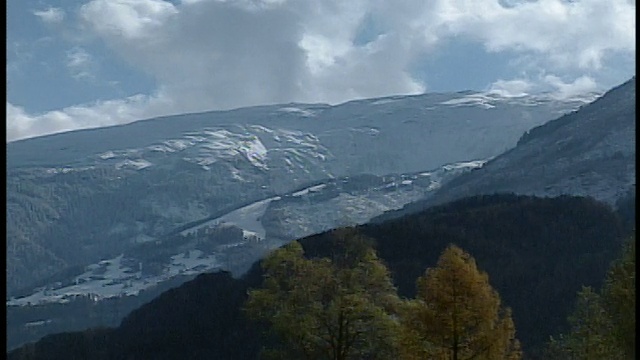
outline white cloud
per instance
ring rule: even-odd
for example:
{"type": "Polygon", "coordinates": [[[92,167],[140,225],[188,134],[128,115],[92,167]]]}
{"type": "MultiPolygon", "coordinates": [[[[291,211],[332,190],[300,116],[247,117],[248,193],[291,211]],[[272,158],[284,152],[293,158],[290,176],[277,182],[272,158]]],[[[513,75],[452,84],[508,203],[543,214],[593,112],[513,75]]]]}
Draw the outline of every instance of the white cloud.
{"type": "Polygon", "coordinates": [[[169,2],[161,0],[93,0],[81,7],[80,12],[81,16],[91,24],[97,32],[103,34],[121,38],[126,41],[138,41],[142,39],[153,35],[154,30],[161,26],[168,17],[177,13],[176,8],[169,2]]]}
{"type": "Polygon", "coordinates": [[[522,79],[504,80],[500,79],[493,83],[488,90],[490,93],[494,93],[504,97],[517,97],[526,96],[530,90],[534,87],[530,81],[522,79]]]}
{"type": "MultiPolygon", "coordinates": [[[[511,57],[510,66],[522,75],[510,80],[496,80],[487,88],[506,95],[515,96],[549,87],[561,97],[602,87],[598,81],[613,71],[610,67],[611,59],[620,56],[635,57],[635,3],[624,0],[540,0],[536,1],[462,0],[324,0],[312,1],[280,0],[183,0],[178,3],[160,0],[91,0],[80,7],[78,15],[85,32],[99,38],[124,61],[153,78],[158,85],[157,93],[147,99],[162,99],[163,106],[147,110],[154,101],[113,100],[108,107],[101,103],[60,110],[69,116],[85,116],[79,109],[102,115],[89,118],[102,123],[156,114],[159,108],[172,113],[201,111],[289,101],[338,103],[349,99],[422,92],[430,87],[413,72],[425,58],[437,54],[442,45],[460,40],[482,44],[488,51],[511,57]],[[364,26],[373,32],[364,44],[356,41],[364,26]],[[115,115],[114,111],[124,111],[128,116],[115,115]]],[[[74,119],[69,123],[86,125],[87,120],[74,119]]],[[[46,114],[30,118],[48,121],[46,114]]],[[[70,60],[69,64],[83,61],[81,56],[70,60]]],[[[470,67],[476,59],[469,59],[470,67]]]]}
{"type": "Polygon", "coordinates": [[[612,0],[608,1],[592,0],[569,1],[559,0],[543,0],[522,2],[511,7],[503,7],[497,1],[461,0],[440,0],[453,8],[456,16],[452,16],[443,22],[452,32],[474,38],[484,43],[490,51],[514,50],[524,52],[530,51],[540,55],[538,60],[543,62],[548,58],[552,66],[563,68],[578,67],[584,69],[600,69],[603,59],[609,52],[635,52],[635,5],[626,0],[612,0]]]}
{"type": "Polygon", "coordinates": [[[33,11],[33,14],[38,17],[44,22],[48,24],[55,24],[60,23],[64,20],[65,16],[65,12],[62,8],[49,7],[48,9],[39,11],[33,11]]]}
{"type": "Polygon", "coordinates": [[[80,106],[73,106],[62,109],[41,114],[28,114],[23,107],[17,106],[7,102],[6,118],[7,142],[31,137],[80,129],[91,128],[128,123],[138,119],[150,118],[167,114],[173,114],[171,101],[160,95],[152,96],[136,95],[120,100],[102,101],[80,106]]]}
{"type": "Polygon", "coordinates": [[[559,77],[555,75],[548,75],[544,77],[544,81],[555,89],[553,93],[557,99],[566,99],[574,97],[578,95],[594,92],[598,91],[597,85],[593,78],[585,75],[578,78],[571,82],[565,82],[559,77]]]}
{"type": "Polygon", "coordinates": [[[27,114],[24,109],[7,102],[6,114],[7,122],[7,141],[17,140],[23,138],[75,129],[73,121],[70,116],[61,111],[50,112],[46,116],[34,117],[27,114]]]}
{"type": "Polygon", "coordinates": [[[540,75],[535,79],[526,79],[498,80],[491,84],[488,91],[502,96],[511,97],[524,96],[530,93],[537,93],[544,92],[557,99],[563,100],[586,94],[593,94],[601,91],[596,82],[591,76],[584,75],[572,80],[563,80],[560,76],[552,74],[540,75]]]}
{"type": "Polygon", "coordinates": [[[95,0],[81,7],[81,16],[88,26],[125,59],[153,76],[175,102],[193,111],[289,101],[338,102],[353,98],[378,96],[393,93],[415,93],[424,90],[423,84],[411,76],[409,68],[418,53],[412,50],[412,44],[395,34],[380,37],[366,47],[355,46],[353,40],[370,5],[367,1],[273,2],[226,1],[190,2],[177,6],[159,4],[163,1],[144,1],[148,6],[135,5],[139,8],[165,9],[162,11],[147,11],[144,16],[153,27],[137,26],[141,11],[134,9],[132,3],[121,1],[107,3],[103,0],[95,0]],[[111,14],[108,27],[104,22],[104,13],[111,14]],[[141,37],[149,40],[138,41],[141,37]]]}

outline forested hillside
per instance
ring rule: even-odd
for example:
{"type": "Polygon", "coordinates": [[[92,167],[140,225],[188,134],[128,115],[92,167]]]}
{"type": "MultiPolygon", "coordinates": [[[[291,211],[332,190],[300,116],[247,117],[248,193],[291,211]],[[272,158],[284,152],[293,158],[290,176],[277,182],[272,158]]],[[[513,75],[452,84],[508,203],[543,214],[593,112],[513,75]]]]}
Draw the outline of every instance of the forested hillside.
{"type": "MultiPolygon", "coordinates": [[[[479,271],[486,272],[490,284],[500,296],[502,305],[511,309],[516,338],[520,343],[525,358],[538,358],[551,337],[571,330],[567,318],[574,308],[578,292],[585,286],[600,289],[613,260],[619,256],[625,239],[629,234],[618,214],[605,205],[588,198],[564,196],[556,198],[540,198],[505,194],[467,198],[379,224],[367,224],[354,229],[358,234],[371,238],[377,255],[388,268],[400,299],[411,299],[417,295],[416,280],[425,274],[425,269],[435,267],[444,250],[452,244],[462,249],[475,259],[479,271]]],[[[9,359],[32,359],[83,358],[178,359],[186,358],[255,359],[272,338],[264,336],[267,325],[249,320],[243,309],[248,291],[261,287],[263,271],[257,262],[242,279],[234,279],[227,273],[204,274],[180,287],[167,292],[130,314],[118,328],[48,336],[34,345],[28,345],[10,353],[9,359]]],[[[300,240],[307,258],[332,257],[336,252],[336,231],[317,235],[300,240]]]]}
{"type": "Polygon", "coordinates": [[[601,97],[577,110],[534,128],[522,135],[516,146],[490,160],[481,168],[457,177],[423,199],[409,204],[404,209],[383,214],[379,219],[387,219],[400,216],[465,197],[499,192],[546,197],[565,195],[588,196],[614,206],[630,193],[635,193],[636,171],[636,112],[635,77],[610,90],[601,97]]]}
{"type": "Polygon", "coordinates": [[[81,130],[16,141],[7,144],[7,292],[11,295],[69,267],[82,266],[117,256],[142,242],[161,239],[176,229],[198,221],[214,218],[258,201],[285,194],[326,179],[372,174],[381,176],[431,170],[455,162],[487,159],[513,147],[522,133],[591,101],[592,97],[562,101],[542,95],[513,98],[481,93],[434,93],[421,95],[359,100],[333,106],[317,104],[292,104],[249,107],[232,110],[178,115],[139,121],[124,125],[81,130]]]}

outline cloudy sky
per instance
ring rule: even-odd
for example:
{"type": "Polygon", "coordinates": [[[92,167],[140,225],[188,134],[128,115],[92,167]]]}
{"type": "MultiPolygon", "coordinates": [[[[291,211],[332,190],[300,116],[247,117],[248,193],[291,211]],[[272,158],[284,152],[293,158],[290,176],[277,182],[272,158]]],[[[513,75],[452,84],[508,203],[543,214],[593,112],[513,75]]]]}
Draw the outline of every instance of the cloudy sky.
{"type": "Polygon", "coordinates": [[[510,95],[548,91],[560,97],[608,89],[635,76],[635,0],[178,0],[8,0],[7,11],[7,141],[75,129],[119,124],[156,116],[264,104],[298,102],[338,103],[354,99],[390,95],[469,90],[495,91],[510,95]]]}

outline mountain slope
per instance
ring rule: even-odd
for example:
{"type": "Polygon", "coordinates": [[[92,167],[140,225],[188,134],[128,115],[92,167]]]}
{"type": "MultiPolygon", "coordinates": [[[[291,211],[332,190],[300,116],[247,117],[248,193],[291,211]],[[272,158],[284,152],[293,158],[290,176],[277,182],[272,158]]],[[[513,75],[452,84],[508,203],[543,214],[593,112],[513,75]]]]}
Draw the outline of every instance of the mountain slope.
{"type": "Polygon", "coordinates": [[[320,180],[367,173],[379,176],[417,172],[457,162],[490,158],[513,146],[522,133],[584,104],[588,99],[558,101],[542,95],[508,99],[492,94],[466,92],[450,94],[430,94],[355,101],[336,106],[296,104],[265,106],[152,119],[121,126],[78,131],[7,143],[7,290],[10,295],[17,289],[31,286],[51,274],[72,266],[83,266],[115,257],[141,242],[154,241],[190,223],[212,218],[253,203],[315,184],[320,180]]]}
{"type": "Polygon", "coordinates": [[[635,111],[635,78],[611,90],[595,101],[571,113],[533,129],[524,134],[515,147],[487,162],[482,168],[458,177],[427,196],[424,200],[408,205],[401,212],[384,214],[381,219],[415,211],[463,197],[479,194],[510,193],[543,196],[557,196],[563,194],[590,196],[613,206],[631,192],[635,193],[636,169],[635,136],[636,132],[635,111]]]}
{"type": "Polygon", "coordinates": [[[398,209],[444,184],[462,173],[481,167],[484,160],[451,164],[426,172],[403,174],[391,174],[384,176],[362,175],[322,180],[315,184],[292,192],[260,200],[242,207],[176,228],[167,236],[141,242],[117,255],[85,266],[71,267],[44,279],[40,283],[16,291],[7,301],[7,343],[10,350],[26,342],[35,341],[48,334],[66,331],[76,331],[98,326],[115,326],[129,312],[164,291],[191,279],[200,273],[224,268],[239,276],[266,252],[294,239],[329,230],[342,225],[367,223],[371,218],[391,209],[398,209]]]}
{"type": "MultiPolygon", "coordinates": [[[[380,224],[369,224],[358,227],[359,231],[375,240],[378,254],[388,265],[400,294],[409,298],[415,294],[415,280],[428,267],[434,266],[442,250],[450,243],[455,243],[473,255],[480,269],[488,273],[491,284],[499,293],[505,305],[512,308],[518,338],[522,341],[525,352],[534,353],[550,336],[566,329],[566,318],[581,285],[600,287],[610,262],[617,256],[624,234],[618,217],[607,206],[586,198],[566,197],[543,199],[523,196],[497,195],[468,198],[380,224]]],[[[130,314],[118,328],[102,333],[88,331],[80,333],[49,335],[34,345],[28,345],[10,353],[8,359],[53,359],[81,356],[98,359],[115,358],[203,359],[207,358],[242,359],[255,359],[267,339],[260,337],[260,325],[247,320],[240,310],[248,288],[259,286],[262,280],[260,267],[257,262],[242,279],[233,279],[227,274],[206,274],[164,294],[130,314]],[[63,344],[64,351],[55,352],[63,344]],[[87,353],[93,347],[96,351],[87,353]]],[[[332,253],[332,234],[328,232],[300,240],[308,256],[326,256],[332,253]]]]}

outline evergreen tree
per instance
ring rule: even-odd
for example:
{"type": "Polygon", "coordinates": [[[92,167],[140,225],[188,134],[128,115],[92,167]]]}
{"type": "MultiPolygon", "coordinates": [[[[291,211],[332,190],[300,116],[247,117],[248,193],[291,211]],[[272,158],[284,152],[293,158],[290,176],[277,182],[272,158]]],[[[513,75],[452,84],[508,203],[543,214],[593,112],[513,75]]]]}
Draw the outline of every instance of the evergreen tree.
{"type": "Polygon", "coordinates": [[[584,287],[578,294],[578,299],[573,313],[568,319],[571,326],[568,335],[560,335],[556,340],[552,337],[548,345],[547,357],[555,359],[574,359],[579,360],[604,359],[619,360],[635,359],[635,233],[627,240],[620,258],[613,262],[608,272],[604,286],[600,295],[590,287],[584,287]]]}
{"type": "Polygon", "coordinates": [[[612,360],[623,359],[619,351],[615,348],[611,346],[610,336],[612,328],[612,324],[602,305],[601,297],[590,287],[584,287],[578,294],[575,310],[568,319],[571,326],[571,330],[569,336],[561,336],[558,340],[551,338],[550,350],[548,357],[555,359],[566,359],[585,360],[608,359],[612,360]]]}
{"type": "Polygon", "coordinates": [[[632,235],[625,244],[621,258],[613,263],[608,273],[603,290],[603,305],[613,324],[611,335],[611,339],[614,345],[622,351],[627,359],[635,359],[636,311],[636,297],[635,278],[636,274],[635,249],[635,230],[632,235]]]}
{"type": "Polygon", "coordinates": [[[455,245],[450,245],[441,255],[435,268],[427,269],[424,275],[417,280],[418,295],[416,300],[408,302],[403,318],[408,341],[407,345],[415,354],[413,358],[449,359],[456,360],[479,359],[519,359],[521,355],[519,343],[515,336],[515,330],[510,311],[500,306],[500,299],[496,291],[490,286],[487,274],[478,270],[474,259],[455,245]]]}

